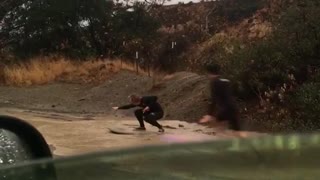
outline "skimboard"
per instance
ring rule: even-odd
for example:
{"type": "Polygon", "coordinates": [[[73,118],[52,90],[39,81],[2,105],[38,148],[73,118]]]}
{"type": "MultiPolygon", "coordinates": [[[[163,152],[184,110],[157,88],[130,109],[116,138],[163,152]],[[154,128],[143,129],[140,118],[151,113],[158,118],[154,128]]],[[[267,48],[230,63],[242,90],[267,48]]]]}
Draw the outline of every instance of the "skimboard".
{"type": "Polygon", "coordinates": [[[117,134],[130,135],[139,133],[140,132],[136,131],[132,128],[126,128],[118,127],[114,127],[112,128],[108,128],[111,133],[117,134]]]}
{"type": "Polygon", "coordinates": [[[131,135],[148,134],[159,134],[156,130],[154,131],[147,130],[143,131],[138,131],[131,127],[126,127],[116,126],[118,127],[114,127],[108,128],[110,132],[114,134],[125,135],[131,135]]]}

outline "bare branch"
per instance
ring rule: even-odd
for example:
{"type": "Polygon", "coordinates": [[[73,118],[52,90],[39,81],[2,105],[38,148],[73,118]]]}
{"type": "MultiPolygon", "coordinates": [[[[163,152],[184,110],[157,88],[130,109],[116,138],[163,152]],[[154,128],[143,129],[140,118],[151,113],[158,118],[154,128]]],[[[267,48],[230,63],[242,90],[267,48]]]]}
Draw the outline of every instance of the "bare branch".
{"type": "Polygon", "coordinates": [[[209,17],[212,13],[216,11],[216,6],[214,6],[209,12],[206,16],[206,25],[205,29],[206,33],[210,34],[209,33],[209,17]]]}

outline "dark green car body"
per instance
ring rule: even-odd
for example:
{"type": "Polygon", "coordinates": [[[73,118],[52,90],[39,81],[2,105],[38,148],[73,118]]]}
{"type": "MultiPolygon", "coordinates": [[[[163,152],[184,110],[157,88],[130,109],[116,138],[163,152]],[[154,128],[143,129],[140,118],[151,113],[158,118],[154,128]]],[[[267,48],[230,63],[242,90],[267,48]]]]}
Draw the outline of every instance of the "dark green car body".
{"type": "Polygon", "coordinates": [[[103,180],[110,179],[114,180],[121,179],[139,180],[144,179],[177,179],[181,180],[198,179],[230,180],[234,179],[243,180],[315,180],[320,178],[320,160],[319,156],[320,138],[320,134],[306,134],[302,135],[284,135],[266,136],[244,139],[237,139],[185,144],[153,146],[135,148],[116,151],[111,151],[79,156],[50,160],[44,160],[33,162],[28,162],[10,167],[2,168],[0,174],[6,175],[7,179],[27,179],[32,176],[39,172],[42,173],[36,175],[44,180],[48,179],[69,180],[103,180]],[[46,168],[50,166],[54,167],[56,177],[51,176],[53,172],[37,170],[46,168]]]}

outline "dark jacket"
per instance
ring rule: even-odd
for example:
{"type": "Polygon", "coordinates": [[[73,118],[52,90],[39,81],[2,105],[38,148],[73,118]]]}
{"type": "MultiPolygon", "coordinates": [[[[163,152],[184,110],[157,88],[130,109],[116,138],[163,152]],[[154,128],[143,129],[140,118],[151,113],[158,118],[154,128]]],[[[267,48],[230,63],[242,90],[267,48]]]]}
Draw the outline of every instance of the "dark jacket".
{"type": "Polygon", "coordinates": [[[158,98],[157,96],[143,96],[139,105],[130,104],[119,107],[119,109],[131,109],[129,108],[139,107],[144,108],[149,107],[150,109],[149,113],[150,112],[163,112],[163,109],[159,103],[157,102],[158,98]]]}
{"type": "Polygon", "coordinates": [[[214,115],[214,111],[218,112],[216,113],[223,112],[232,112],[236,111],[236,106],[232,96],[232,92],[230,82],[229,80],[220,78],[218,78],[216,79],[211,81],[210,88],[211,93],[211,97],[209,106],[208,113],[210,115],[214,115]]]}

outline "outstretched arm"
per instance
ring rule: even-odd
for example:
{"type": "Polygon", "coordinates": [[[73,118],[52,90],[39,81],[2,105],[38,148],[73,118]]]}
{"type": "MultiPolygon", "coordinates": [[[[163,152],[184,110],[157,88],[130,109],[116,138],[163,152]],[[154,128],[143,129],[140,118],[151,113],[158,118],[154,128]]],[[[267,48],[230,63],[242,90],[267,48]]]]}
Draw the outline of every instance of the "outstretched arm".
{"type": "Polygon", "coordinates": [[[126,105],[122,106],[116,108],[118,109],[128,109],[136,107],[136,105],[132,104],[127,104],[129,105],[126,105]]]}
{"type": "Polygon", "coordinates": [[[215,82],[211,82],[210,87],[210,97],[207,107],[207,115],[212,116],[214,115],[215,108],[216,98],[216,93],[217,83],[215,82]]]}
{"type": "Polygon", "coordinates": [[[199,123],[207,123],[213,120],[214,120],[215,103],[216,101],[215,95],[216,91],[215,93],[216,84],[215,82],[211,82],[210,87],[210,92],[211,96],[208,103],[207,108],[207,115],[203,116],[202,119],[199,120],[199,123]]]}

